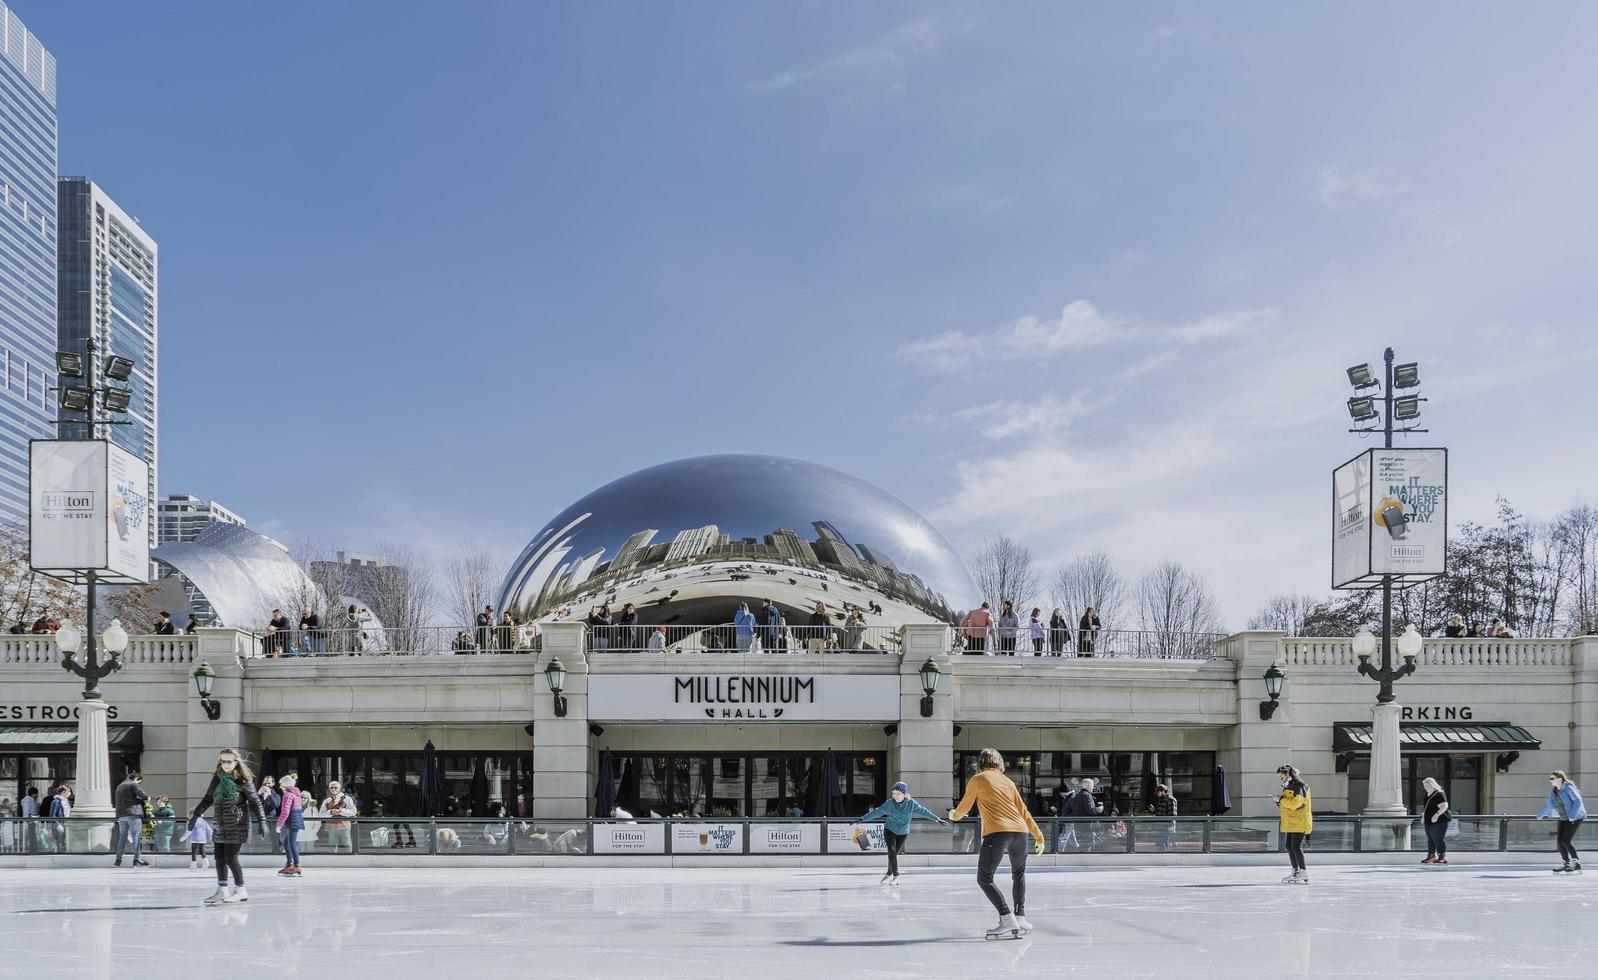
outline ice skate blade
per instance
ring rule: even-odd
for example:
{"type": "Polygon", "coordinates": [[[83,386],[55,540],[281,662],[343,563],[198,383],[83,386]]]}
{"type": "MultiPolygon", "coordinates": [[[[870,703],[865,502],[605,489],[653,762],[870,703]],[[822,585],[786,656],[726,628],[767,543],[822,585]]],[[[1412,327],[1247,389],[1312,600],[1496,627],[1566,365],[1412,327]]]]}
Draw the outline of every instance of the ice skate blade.
{"type": "Polygon", "coordinates": [[[1001,940],[1005,941],[1020,940],[1027,935],[1017,928],[1006,933],[991,933],[985,934],[985,939],[991,941],[1001,940]]]}

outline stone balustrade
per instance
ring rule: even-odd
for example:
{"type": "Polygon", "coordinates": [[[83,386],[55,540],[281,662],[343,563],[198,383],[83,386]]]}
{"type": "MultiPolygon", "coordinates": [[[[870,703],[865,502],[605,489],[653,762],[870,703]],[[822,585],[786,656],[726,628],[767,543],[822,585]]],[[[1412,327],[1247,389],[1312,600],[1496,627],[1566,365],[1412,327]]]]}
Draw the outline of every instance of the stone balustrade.
{"type": "MultiPolygon", "coordinates": [[[[1572,664],[1574,640],[1565,638],[1427,638],[1417,664],[1422,667],[1536,667],[1569,668],[1572,664]]],[[[1356,667],[1358,661],[1349,638],[1283,638],[1282,642],[1282,662],[1285,667],[1356,667]]],[[[1395,649],[1394,659],[1399,660],[1395,649]]]]}

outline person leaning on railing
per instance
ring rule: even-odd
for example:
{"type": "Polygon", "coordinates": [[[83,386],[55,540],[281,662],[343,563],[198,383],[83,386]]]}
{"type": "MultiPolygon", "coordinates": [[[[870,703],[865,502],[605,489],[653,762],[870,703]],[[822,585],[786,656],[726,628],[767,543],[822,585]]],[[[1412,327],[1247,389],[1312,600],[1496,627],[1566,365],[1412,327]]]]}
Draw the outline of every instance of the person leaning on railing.
{"type": "Polygon", "coordinates": [[[827,647],[831,629],[830,623],[824,603],[817,601],[804,629],[806,645],[811,652],[821,652],[827,647]]]}
{"type": "Polygon", "coordinates": [[[994,625],[989,602],[984,600],[979,608],[970,610],[961,621],[961,625],[965,632],[965,655],[982,655],[986,653],[987,639],[994,625]]]}

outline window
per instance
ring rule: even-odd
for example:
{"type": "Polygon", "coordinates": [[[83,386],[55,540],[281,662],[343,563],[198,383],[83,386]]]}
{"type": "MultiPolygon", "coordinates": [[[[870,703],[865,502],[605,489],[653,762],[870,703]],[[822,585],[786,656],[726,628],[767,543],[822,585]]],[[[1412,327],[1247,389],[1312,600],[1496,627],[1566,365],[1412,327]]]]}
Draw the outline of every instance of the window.
{"type": "MultiPolygon", "coordinates": [[[[1001,752],[1006,762],[1005,775],[1014,781],[1034,814],[1041,816],[1057,814],[1061,801],[1087,777],[1096,780],[1095,799],[1125,815],[1139,815],[1153,798],[1156,784],[1169,785],[1183,815],[1205,815],[1211,812],[1215,752],[1001,752]]],[[[978,770],[978,751],[957,751],[954,772],[957,793],[963,795],[967,781],[978,770]]]]}
{"type": "MultiPolygon", "coordinates": [[[[823,754],[819,752],[777,752],[773,753],[679,753],[667,754],[613,753],[612,782],[619,804],[636,816],[668,816],[773,817],[818,814],[816,780],[823,754]]],[[[858,813],[882,801],[886,794],[883,774],[887,758],[881,753],[835,753],[838,796],[842,815],[858,813]]]]}

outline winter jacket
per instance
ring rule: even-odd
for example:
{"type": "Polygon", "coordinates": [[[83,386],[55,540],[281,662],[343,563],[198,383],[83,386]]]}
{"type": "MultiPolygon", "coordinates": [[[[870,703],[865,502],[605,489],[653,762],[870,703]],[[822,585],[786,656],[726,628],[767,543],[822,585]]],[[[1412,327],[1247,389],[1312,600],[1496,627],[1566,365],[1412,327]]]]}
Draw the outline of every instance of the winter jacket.
{"type": "Polygon", "coordinates": [[[244,844],[250,839],[251,824],[264,828],[265,824],[264,813],[258,793],[253,781],[248,780],[238,784],[237,796],[233,799],[218,802],[214,799],[218,789],[219,777],[214,773],[207,789],[190,814],[190,825],[214,805],[214,839],[216,843],[231,844],[244,844]]]}
{"type": "Polygon", "coordinates": [[[886,829],[900,836],[908,835],[911,828],[911,821],[918,817],[925,820],[940,820],[938,816],[914,799],[908,797],[901,803],[890,799],[869,811],[861,818],[861,822],[868,822],[879,818],[883,820],[886,829]]]}
{"type": "Polygon", "coordinates": [[[303,811],[306,801],[304,794],[296,786],[284,788],[280,806],[275,818],[276,829],[280,831],[286,827],[297,830],[304,829],[303,811]]]}
{"type": "Polygon", "coordinates": [[[993,625],[993,618],[989,610],[980,607],[969,611],[961,623],[966,629],[966,635],[972,639],[981,639],[987,636],[993,625]]]}
{"type": "Polygon", "coordinates": [[[265,820],[269,823],[276,823],[282,801],[282,797],[276,790],[270,790],[260,797],[265,820]]]}
{"type": "Polygon", "coordinates": [[[1551,790],[1546,803],[1538,815],[1539,820],[1554,817],[1571,821],[1583,820],[1587,816],[1582,795],[1576,787],[1567,781],[1559,790],[1551,790]],[[1556,794],[1565,807],[1562,816],[1556,801],[1556,794]]]}
{"type": "Polygon", "coordinates": [[[740,609],[735,615],[733,621],[736,631],[736,635],[740,646],[747,646],[754,636],[756,621],[754,615],[750,612],[740,609]]]}
{"type": "Polygon", "coordinates": [[[1003,638],[1012,639],[1016,637],[1019,629],[1019,617],[1014,613],[1002,613],[998,620],[998,635],[1003,638]]]}
{"type": "Polygon", "coordinates": [[[357,816],[357,810],[354,800],[347,794],[342,792],[337,795],[326,798],[323,802],[323,809],[331,819],[325,821],[326,827],[331,830],[341,830],[348,829],[350,825],[347,819],[339,819],[357,816]]]}
{"type": "Polygon", "coordinates": [[[646,643],[646,648],[652,650],[664,650],[666,647],[666,634],[657,630],[650,633],[646,643]]]}
{"type": "Polygon", "coordinates": [[[210,823],[202,817],[191,819],[186,836],[187,842],[193,844],[207,844],[212,842],[215,833],[210,823]]]}
{"type": "Polygon", "coordinates": [[[976,805],[980,811],[982,836],[1005,832],[1030,833],[1035,840],[1041,843],[1045,838],[1026,806],[1014,782],[997,769],[986,769],[971,777],[964,796],[951,814],[951,820],[960,821],[976,805]]]}
{"type": "Polygon", "coordinates": [[[1042,621],[1036,617],[1031,617],[1028,624],[1030,636],[1033,641],[1043,641],[1046,637],[1046,632],[1045,627],[1042,621]]]}
{"type": "Polygon", "coordinates": [[[72,808],[70,798],[57,795],[51,797],[48,813],[48,817],[60,819],[70,818],[72,808]]]}
{"type": "Polygon", "coordinates": [[[1302,786],[1302,796],[1291,789],[1284,788],[1278,801],[1280,816],[1279,828],[1281,833],[1297,833],[1308,834],[1312,832],[1313,822],[1311,810],[1311,795],[1308,786],[1302,786]]]}
{"type": "Polygon", "coordinates": [[[1091,793],[1084,790],[1077,790],[1068,798],[1066,810],[1060,815],[1081,818],[1100,816],[1104,811],[1103,805],[1097,802],[1091,793]]]}
{"type": "Polygon", "coordinates": [[[139,784],[130,779],[125,780],[116,787],[114,794],[114,802],[117,817],[141,817],[145,815],[144,802],[149,799],[148,795],[140,788],[139,784]]]}

